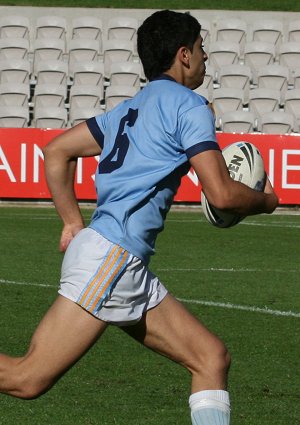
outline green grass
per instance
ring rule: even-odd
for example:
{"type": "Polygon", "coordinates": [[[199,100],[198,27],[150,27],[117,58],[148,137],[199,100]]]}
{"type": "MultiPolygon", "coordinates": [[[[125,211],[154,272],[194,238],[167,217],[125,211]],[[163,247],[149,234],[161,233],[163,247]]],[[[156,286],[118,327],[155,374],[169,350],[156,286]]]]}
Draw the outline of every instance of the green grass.
{"type": "Polygon", "coordinates": [[[50,4],[48,0],[1,0],[0,5],[18,6],[71,7],[102,8],[140,8],[159,9],[163,8],[178,9],[208,9],[231,10],[250,10],[254,11],[259,10],[270,11],[300,11],[300,2],[297,0],[288,0],[284,1],[280,0],[271,0],[263,2],[259,0],[250,0],[246,2],[242,0],[203,0],[200,2],[197,0],[169,0],[165,1],[159,0],[143,0],[138,2],[135,0],[127,0],[123,1],[119,0],[110,1],[96,0],[85,0],[85,3],[80,0],[52,0],[50,4]]]}
{"type": "MultiPolygon", "coordinates": [[[[166,223],[166,229],[159,237],[156,256],[152,260],[151,267],[178,298],[185,299],[189,309],[224,340],[232,353],[233,361],[230,377],[230,388],[232,404],[232,425],[273,425],[300,424],[299,370],[299,315],[300,311],[299,276],[299,247],[300,225],[299,216],[276,215],[252,217],[233,229],[215,229],[205,221],[199,210],[192,212],[171,212],[166,223]],[[277,312],[290,312],[299,314],[283,316],[277,312]],[[269,315],[256,309],[269,309],[269,315]],[[210,307],[203,302],[211,302],[210,307]]],[[[116,328],[110,328],[101,340],[49,393],[34,401],[20,401],[0,394],[0,425],[41,425],[142,425],[190,425],[188,403],[189,375],[178,366],[146,350],[116,328]]],[[[0,321],[0,351],[16,355],[24,353],[30,338],[41,317],[55,298],[62,256],[57,249],[61,226],[53,208],[16,208],[0,207],[0,294],[1,298],[0,321]]],[[[84,210],[85,217],[89,217],[92,210],[84,210]]]]}

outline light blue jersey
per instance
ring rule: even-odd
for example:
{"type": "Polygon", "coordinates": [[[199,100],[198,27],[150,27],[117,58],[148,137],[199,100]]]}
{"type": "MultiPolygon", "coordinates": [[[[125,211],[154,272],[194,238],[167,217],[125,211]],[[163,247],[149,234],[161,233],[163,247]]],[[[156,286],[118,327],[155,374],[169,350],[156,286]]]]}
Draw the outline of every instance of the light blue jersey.
{"type": "Polygon", "coordinates": [[[216,139],[213,113],[207,105],[207,100],[169,77],[165,75],[149,83],[133,98],[122,103],[111,111],[88,120],[87,124],[91,132],[103,150],[102,151],[95,180],[97,195],[97,208],[93,216],[90,226],[109,240],[121,246],[147,264],[154,251],[156,236],[163,228],[164,220],[179,186],[182,176],[188,172],[190,167],[188,159],[197,154],[206,150],[219,149],[216,139]]]}

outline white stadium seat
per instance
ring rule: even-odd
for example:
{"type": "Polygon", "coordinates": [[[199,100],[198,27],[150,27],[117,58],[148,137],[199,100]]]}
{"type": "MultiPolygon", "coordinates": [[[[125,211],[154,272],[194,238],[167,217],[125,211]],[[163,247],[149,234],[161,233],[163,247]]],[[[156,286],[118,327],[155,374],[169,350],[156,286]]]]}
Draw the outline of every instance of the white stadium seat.
{"type": "Polygon", "coordinates": [[[68,50],[69,62],[69,66],[71,70],[76,62],[80,62],[85,63],[83,62],[97,61],[98,59],[100,48],[100,44],[99,40],[88,39],[76,38],[78,39],[73,39],[69,41],[68,50]]]}
{"type": "Polygon", "coordinates": [[[97,61],[85,61],[83,62],[74,62],[72,66],[69,67],[69,75],[73,81],[73,85],[93,85],[104,86],[104,63],[97,61]]]}
{"type": "Polygon", "coordinates": [[[258,130],[263,133],[272,134],[288,134],[294,131],[295,124],[295,120],[293,115],[287,112],[277,111],[273,111],[264,114],[259,117],[258,122],[258,130]]]}
{"type": "Polygon", "coordinates": [[[110,85],[127,85],[127,86],[131,85],[137,88],[141,88],[142,69],[141,64],[134,62],[127,61],[125,62],[115,62],[111,64],[107,73],[107,77],[110,81],[110,85]]]}
{"type": "Polygon", "coordinates": [[[237,88],[218,88],[213,91],[213,105],[216,115],[217,119],[226,112],[237,110],[243,110],[244,98],[244,90],[237,88]]]}
{"type": "Polygon", "coordinates": [[[103,114],[104,112],[105,111],[101,108],[87,108],[71,107],[70,110],[69,118],[69,122],[70,126],[73,126],[78,124],[84,121],[97,115],[103,114]]]}
{"type": "Polygon", "coordinates": [[[281,99],[283,99],[286,91],[288,87],[289,77],[289,67],[283,66],[276,64],[272,65],[268,65],[260,68],[257,72],[257,83],[259,88],[266,88],[275,90],[279,90],[281,94],[281,99]]]}
{"type": "Polygon", "coordinates": [[[45,61],[41,61],[37,62],[34,72],[36,80],[36,84],[49,84],[67,85],[68,69],[68,65],[65,61],[61,60],[49,60],[45,61]]]}
{"type": "Polygon", "coordinates": [[[246,104],[249,97],[250,83],[252,79],[252,75],[251,68],[246,65],[236,64],[232,65],[228,65],[220,68],[218,75],[218,80],[220,87],[225,88],[238,88],[243,90],[246,104]]]}
{"type": "Polygon", "coordinates": [[[67,22],[65,18],[60,16],[49,15],[51,16],[43,16],[37,17],[36,21],[35,30],[35,38],[50,38],[50,39],[54,38],[61,39],[65,41],[66,36],[67,22]]]}
{"type": "Polygon", "coordinates": [[[14,15],[8,15],[0,17],[0,38],[24,38],[29,39],[30,27],[30,23],[29,18],[24,16],[14,15]]]}
{"type": "Polygon", "coordinates": [[[242,56],[244,46],[246,41],[247,33],[247,24],[243,19],[230,18],[226,19],[219,19],[216,24],[216,41],[222,41],[238,43],[240,46],[240,53],[242,56]]]}
{"type": "Polygon", "coordinates": [[[260,19],[254,21],[252,25],[252,40],[257,41],[272,43],[274,46],[279,44],[282,40],[283,36],[283,24],[280,20],[272,19],[260,19]]]}
{"type": "Polygon", "coordinates": [[[138,91],[137,87],[131,86],[116,85],[114,86],[109,86],[106,88],[105,99],[105,107],[106,111],[110,110],[121,102],[125,100],[133,97],[138,91]]]}
{"type": "Polygon", "coordinates": [[[281,99],[281,95],[280,91],[268,88],[256,88],[249,91],[249,110],[254,113],[257,117],[267,112],[278,111],[279,109],[281,99]]]}
{"type": "Polygon", "coordinates": [[[29,123],[29,108],[25,106],[18,106],[4,105],[0,107],[0,127],[7,128],[11,127],[12,128],[27,128],[29,123]]]}
{"type": "Polygon", "coordinates": [[[35,87],[33,100],[34,108],[45,107],[49,106],[50,107],[63,107],[67,96],[67,89],[66,85],[62,85],[52,84],[37,84],[35,87]]]}
{"type": "Polygon", "coordinates": [[[293,114],[293,115],[295,119],[296,131],[299,132],[300,130],[300,88],[298,89],[293,89],[289,90],[285,93],[284,106],[284,110],[289,113],[293,114]]]}
{"type": "Polygon", "coordinates": [[[256,124],[256,120],[254,114],[248,111],[239,110],[237,111],[230,111],[223,114],[220,119],[221,125],[221,129],[223,132],[234,133],[250,133],[255,131],[256,124]]]}
{"type": "Polygon", "coordinates": [[[244,64],[250,67],[252,72],[253,80],[254,84],[257,82],[257,71],[262,67],[274,63],[276,53],[275,52],[275,47],[272,43],[257,41],[246,42],[244,49],[244,64]]]}
{"type": "Polygon", "coordinates": [[[66,108],[57,106],[53,106],[51,107],[48,106],[44,107],[38,107],[34,110],[34,114],[33,123],[35,127],[40,128],[66,128],[68,121],[68,116],[66,108]]]}
{"type": "Polygon", "coordinates": [[[21,106],[28,107],[28,103],[30,96],[30,85],[22,83],[16,85],[15,81],[10,83],[6,83],[0,84],[0,105],[21,106]]]}
{"type": "Polygon", "coordinates": [[[209,50],[208,61],[209,64],[215,67],[217,72],[221,67],[228,65],[234,64],[239,62],[240,52],[240,46],[238,43],[223,41],[212,42],[209,46],[209,50]]]}
{"type": "Polygon", "coordinates": [[[131,17],[125,16],[119,16],[110,19],[107,24],[107,38],[110,40],[114,39],[125,40],[130,40],[134,41],[135,40],[138,27],[139,24],[137,19],[131,17]]]}
{"type": "Polygon", "coordinates": [[[87,109],[94,108],[101,108],[101,102],[104,97],[104,93],[103,86],[96,85],[73,85],[70,90],[70,97],[69,101],[70,105],[70,108],[89,108],[87,109]]]}
{"type": "Polygon", "coordinates": [[[33,49],[33,61],[34,71],[35,73],[38,62],[42,61],[63,60],[64,55],[65,51],[65,42],[58,38],[43,38],[34,40],[33,49]]]}
{"type": "Polygon", "coordinates": [[[110,67],[112,63],[117,62],[133,61],[134,48],[134,44],[132,40],[124,40],[113,39],[109,40],[103,40],[103,57],[105,76],[107,77],[110,67]]]}
{"type": "Polygon", "coordinates": [[[24,83],[29,84],[31,71],[31,62],[27,59],[11,58],[13,59],[6,59],[0,60],[0,83],[11,82],[18,84],[19,83],[24,83]]]}
{"type": "Polygon", "coordinates": [[[30,48],[29,40],[25,38],[0,38],[0,61],[7,59],[28,59],[29,48],[30,48]]]}

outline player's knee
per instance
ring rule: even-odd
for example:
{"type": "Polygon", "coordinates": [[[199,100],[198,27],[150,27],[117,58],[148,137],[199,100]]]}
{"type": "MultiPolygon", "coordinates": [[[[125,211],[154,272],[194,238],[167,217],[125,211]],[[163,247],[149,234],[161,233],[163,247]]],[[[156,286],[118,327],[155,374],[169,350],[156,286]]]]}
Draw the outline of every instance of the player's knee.
{"type": "Polygon", "coordinates": [[[231,361],[231,357],[224,343],[220,340],[218,340],[218,342],[214,344],[214,346],[210,354],[208,354],[206,363],[211,369],[213,371],[218,374],[223,374],[223,375],[227,374],[228,371],[230,366],[231,361]]]}
{"type": "Polygon", "coordinates": [[[205,347],[199,347],[196,355],[193,360],[191,369],[193,373],[204,375],[214,376],[225,376],[229,369],[231,361],[231,357],[224,343],[218,338],[214,338],[212,342],[208,343],[205,347]]]}

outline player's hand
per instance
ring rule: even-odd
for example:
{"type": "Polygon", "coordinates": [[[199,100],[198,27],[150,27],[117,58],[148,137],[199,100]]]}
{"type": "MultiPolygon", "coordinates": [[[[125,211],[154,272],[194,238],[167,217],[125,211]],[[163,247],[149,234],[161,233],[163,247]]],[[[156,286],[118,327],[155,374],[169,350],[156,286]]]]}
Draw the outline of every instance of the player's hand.
{"type": "Polygon", "coordinates": [[[267,176],[264,191],[265,194],[269,195],[268,204],[268,213],[272,213],[276,208],[278,205],[278,198],[276,194],[268,177],[267,176]]]}
{"type": "Polygon", "coordinates": [[[60,252],[65,252],[67,248],[71,241],[78,232],[84,228],[84,224],[65,224],[63,228],[61,235],[59,247],[60,252]]]}

